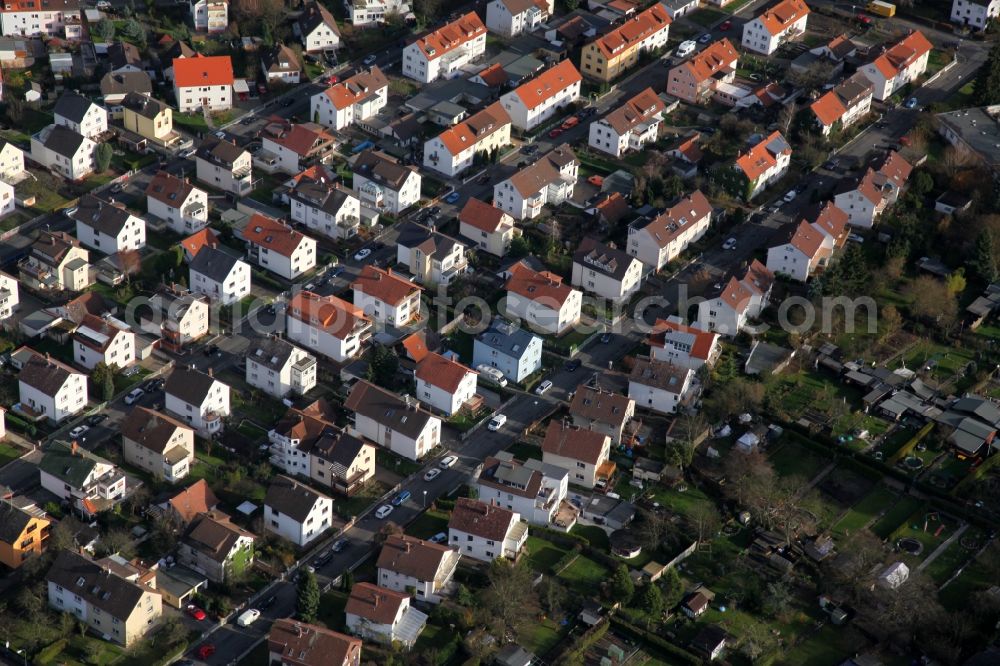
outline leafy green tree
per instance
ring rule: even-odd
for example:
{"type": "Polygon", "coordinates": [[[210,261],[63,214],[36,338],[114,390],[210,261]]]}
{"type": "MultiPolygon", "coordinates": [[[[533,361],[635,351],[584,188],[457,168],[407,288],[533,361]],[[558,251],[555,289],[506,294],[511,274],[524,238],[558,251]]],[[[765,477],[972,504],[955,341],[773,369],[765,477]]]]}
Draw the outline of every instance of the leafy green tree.
{"type": "Polygon", "coordinates": [[[612,599],[618,602],[625,603],[629,602],[633,596],[635,591],[634,584],[629,575],[627,565],[621,564],[615,571],[612,576],[609,589],[612,599]]]}
{"type": "Polygon", "coordinates": [[[297,593],[297,612],[300,619],[305,622],[311,623],[316,620],[320,604],[320,590],[315,575],[306,568],[303,572],[298,584],[297,593]]]}
{"type": "Polygon", "coordinates": [[[102,396],[102,400],[107,401],[111,400],[114,395],[114,369],[103,362],[99,362],[93,369],[91,373],[91,381],[99,394],[102,396]]]}
{"type": "Polygon", "coordinates": [[[662,600],[665,608],[671,608],[679,603],[684,593],[684,586],[676,569],[671,566],[663,575],[660,580],[661,592],[662,600]]]}
{"type": "Polygon", "coordinates": [[[95,150],[95,165],[98,172],[102,173],[108,169],[113,155],[113,150],[110,144],[106,143],[99,143],[95,150]]]}
{"type": "Polygon", "coordinates": [[[998,263],[996,237],[992,230],[986,229],[980,233],[976,240],[974,255],[970,265],[977,275],[987,283],[995,282],[1000,276],[1000,263],[998,263]]]}
{"type": "Polygon", "coordinates": [[[987,60],[981,68],[974,83],[973,94],[973,105],[978,106],[986,106],[1000,103],[1000,44],[996,44],[991,50],[987,60]]]}
{"type": "Polygon", "coordinates": [[[656,619],[661,618],[664,608],[664,602],[662,594],[658,586],[653,583],[647,583],[640,592],[638,598],[638,606],[648,614],[651,618],[656,619]]]}
{"type": "Polygon", "coordinates": [[[529,242],[522,234],[512,239],[507,255],[508,256],[513,259],[519,259],[529,255],[531,252],[531,247],[529,242]]]}
{"type": "Polygon", "coordinates": [[[395,378],[399,365],[398,357],[389,349],[381,345],[373,347],[366,376],[368,380],[380,386],[387,388],[391,388],[395,378]]]}
{"type": "Polygon", "coordinates": [[[113,22],[106,18],[102,18],[97,24],[95,29],[96,35],[104,41],[107,42],[111,41],[114,37],[115,33],[115,27],[113,22]]]}
{"type": "Polygon", "coordinates": [[[955,271],[947,278],[946,283],[949,293],[957,295],[964,291],[967,285],[964,268],[960,268],[955,271]]]}

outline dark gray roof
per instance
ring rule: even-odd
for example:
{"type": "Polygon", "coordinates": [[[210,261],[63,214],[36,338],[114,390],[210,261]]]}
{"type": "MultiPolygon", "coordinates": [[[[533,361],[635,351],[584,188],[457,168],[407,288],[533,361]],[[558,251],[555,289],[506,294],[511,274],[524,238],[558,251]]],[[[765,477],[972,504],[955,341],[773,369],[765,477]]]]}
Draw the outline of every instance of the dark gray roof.
{"type": "Polygon", "coordinates": [[[264,338],[255,343],[251,344],[246,353],[247,359],[271,369],[280,371],[286,364],[296,347],[284,339],[278,338],[264,338]]]}
{"type": "Polygon", "coordinates": [[[366,445],[363,440],[343,432],[327,431],[315,441],[309,453],[348,470],[366,445]]]}
{"type": "Polygon", "coordinates": [[[40,469],[74,488],[81,488],[95,467],[100,463],[111,463],[83,449],[74,449],[64,442],[57,441],[52,443],[44,453],[39,465],[40,469]]]}
{"type": "Polygon", "coordinates": [[[107,96],[133,93],[137,94],[148,95],[152,93],[152,84],[148,75],[144,72],[125,71],[127,72],[109,73],[103,76],[100,83],[100,88],[102,95],[107,96]]]}
{"type": "Polygon", "coordinates": [[[350,194],[345,190],[330,183],[320,182],[309,179],[303,179],[295,188],[289,191],[288,195],[291,199],[300,201],[306,205],[332,215],[336,215],[344,205],[350,194]]]}
{"type": "Polygon", "coordinates": [[[305,521],[318,500],[329,498],[292,479],[279,474],[272,482],[267,491],[264,503],[274,511],[287,515],[297,522],[301,523],[305,521]]]}
{"type": "Polygon", "coordinates": [[[418,224],[410,222],[399,227],[398,232],[397,245],[408,248],[414,248],[419,247],[427,256],[442,256],[450,254],[455,245],[465,245],[460,241],[418,224]]]}
{"type": "Polygon", "coordinates": [[[130,65],[141,68],[141,56],[138,48],[131,44],[124,42],[115,42],[110,45],[107,52],[110,65],[112,69],[118,69],[130,65]]]}
{"type": "Polygon", "coordinates": [[[346,401],[345,408],[367,417],[386,428],[416,440],[433,416],[420,408],[416,400],[412,400],[409,404],[403,398],[363,380],[356,383],[346,401]]]}
{"type": "Polygon", "coordinates": [[[165,384],[164,389],[165,394],[172,395],[189,404],[197,406],[202,405],[213,385],[215,380],[212,376],[190,367],[177,367],[170,375],[165,384]]]}
{"type": "Polygon", "coordinates": [[[32,515],[7,501],[0,502],[0,542],[11,544],[21,536],[25,528],[32,519],[32,515]]]}
{"type": "Polygon", "coordinates": [[[124,205],[111,203],[90,194],[85,194],[80,200],[73,218],[99,233],[106,234],[116,238],[128,222],[131,215],[124,205]]]}
{"type": "Polygon", "coordinates": [[[396,160],[385,154],[374,150],[366,150],[359,155],[353,166],[353,172],[375,182],[387,185],[395,190],[400,189],[415,169],[402,165],[396,160]]]}
{"type": "Polygon", "coordinates": [[[333,16],[325,7],[317,2],[308,2],[303,6],[303,10],[297,21],[300,30],[302,35],[309,35],[321,24],[326,24],[335,34],[340,35],[339,29],[333,16]]]}
{"type": "Polygon", "coordinates": [[[526,352],[533,338],[537,337],[525,329],[499,319],[495,319],[488,330],[479,335],[476,339],[475,344],[483,344],[513,358],[521,358],[526,352]]]}
{"type": "Polygon", "coordinates": [[[205,137],[197,150],[196,157],[227,168],[231,168],[234,163],[238,159],[246,152],[245,149],[238,147],[233,142],[222,140],[213,135],[205,137]]]}
{"type": "Polygon", "coordinates": [[[141,94],[145,91],[133,88],[130,88],[136,92],[129,92],[122,101],[122,106],[144,117],[151,119],[155,119],[158,114],[169,107],[161,102],[148,96],[148,94],[141,94]]]}
{"type": "Polygon", "coordinates": [[[76,371],[54,359],[36,353],[23,366],[17,379],[49,396],[54,396],[62,387],[70,376],[76,371]]]}
{"type": "Polygon", "coordinates": [[[94,103],[89,99],[75,92],[66,92],[58,99],[54,108],[55,115],[64,117],[76,123],[81,123],[89,109],[94,103]]]}
{"type": "Polygon", "coordinates": [[[216,248],[204,246],[190,263],[190,271],[202,274],[216,282],[224,282],[228,277],[240,259],[216,248]]]}
{"type": "Polygon", "coordinates": [[[69,158],[73,158],[76,154],[85,140],[84,136],[71,129],[62,125],[49,126],[49,131],[44,141],[44,146],[48,149],[62,156],[69,158]]]}
{"type": "Polygon", "coordinates": [[[574,262],[618,281],[623,280],[629,268],[636,259],[622,250],[611,247],[593,238],[584,238],[573,257],[574,262]]]}
{"type": "Polygon", "coordinates": [[[125,579],[84,556],[67,550],[60,552],[46,576],[47,580],[82,598],[89,604],[101,609],[114,618],[124,621],[132,614],[145,592],[149,589],[125,579]]]}

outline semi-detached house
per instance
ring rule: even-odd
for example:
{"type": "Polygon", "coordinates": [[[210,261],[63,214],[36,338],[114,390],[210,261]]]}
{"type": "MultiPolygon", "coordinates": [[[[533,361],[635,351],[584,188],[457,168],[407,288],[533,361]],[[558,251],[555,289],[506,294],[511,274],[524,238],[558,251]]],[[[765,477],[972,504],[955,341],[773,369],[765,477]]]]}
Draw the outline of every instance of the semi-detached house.
{"type": "Polygon", "coordinates": [[[475,12],[469,12],[440,28],[417,38],[403,49],[402,74],[423,83],[429,83],[440,78],[452,78],[459,70],[483,55],[486,47],[486,27],[475,12]]]}
{"type": "Polygon", "coordinates": [[[650,350],[650,357],[654,360],[670,363],[696,371],[705,366],[711,367],[718,358],[721,352],[720,336],[716,333],[683,324],[678,317],[671,317],[665,320],[657,320],[653,331],[648,339],[650,350]]]}
{"type": "Polygon", "coordinates": [[[629,377],[629,397],[635,401],[637,407],[644,408],[664,414],[674,414],[687,399],[691,390],[694,373],[691,369],[668,362],[654,360],[649,358],[637,357],[629,377]]]}
{"type": "Polygon", "coordinates": [[[100,512],[111,508],[126,496],[126,475],[111,462],[79,447],[75,441],[68,444],[61,441],[54,441],[49,445],[38,464],[40,486],[88,518],[92,518],[100,512]]]}
{"type": "Polygon", "coordinates": [[[419,460],[441,444],[441,420],[420,408],[417,402],[408,396],[405,400],[397,395],[361,379],[352,388],[343,406],[351,412],[349,431],[352,435],[365,438],[410,460],[419,460]]]}
{"type": "Polygon", "coordinates": [[[906,85],[926,72],[930,53],[933,48],[932,43],[919,31],[913,31],[894,45],[876,57],[872,62],[862,66],[859,71],[871,81],[874,87],[874,100],[885,101],[906,85]]]}
{"type": "Polygon", "coordinates": [[[731,84],[735,78],[739,55],[731,42],[726,37],[713,43],[706,48],[670,70],[668,76],[667,93],[690,104],[705,104],[713,98],[720,84],[731,84]]]}
{"type": "Polygon", "coordinates": [[[523,261],[519,261],[508,269],[509,276],[506,286],[506,299],[504,306],[506,316],[523,320],[532,328],[540,332],[557,335],[561,335],[580,320],[582,303],[582,292],[562,283],[562,277],[547,271],[538,272],[532,269],[523,261]]]}
{"type": "Polygon", "coordinates": [[[344,431],[333,431],[328,429],[308,447],[309,475],[312,481],[345,496],[353,496],[365,486],[375,475],[376,448],[370,441],[351,435],[344,431]]]}
{"type": "Polygon", "coordinates": [[[621,24],[585,45],[581,52],[581,63],[580,72],[589,79],[610,83],[636,64],[643,52],[664,48],[667,44],[671,20],[665,8],[657,2],[647,9],[633,16],[625,18],[621,24]]]}
{"type": "Polygon", "coordinates": [[[300,82],[301,67],[298,58],[293,50],[284,44],[277,44],[271,49],[264,52],[260,60],[263,76],[268,83],[277,82],[289,85],[296,85],[300,82]]]}
{"type": "Polygon", "coordinates": [[[89,252],[80,246],[80,242],[76,238],[65,232],[42,231],[31,248],[30,254],[18,264],[20,281],[27,286],[40,291],[59,290],[80,291],[93,283],[90,276],[89,252]]]}
{"type": "Polygon", "coordinates": [[[73,335],[73,348],[74,362],[91,371],[100,363],[122,369],[129,367],[136,361],[136,336],[124,323],[107,316],[102,318],[88,313],[83,318],[73,335]]]}
{"type": "Polygon", "coordinates": [[[418,317],[420,312],[420,295],[422,288],[390,271],[384,271],[371,265],[366,265],[351,284],[354,304],[374,320],[396,327],[405,326],[418,317]]]}
{"type": "Polygon", "coordinates": [[[744,49],[769,56],[775,52],[781,44],[804,33],[810,11],[804,0],[784,0],[766,10],[760,15],[743,25],[742,44],[744,49]]]}
{"type": "Polygon", "coordinates": [[[384,543],[376,564],[378,571],[378,586],[399,592],[413,594],[417,600],[429,603],[438,603],[450,592],[452,578],[462,555],[458,551],[451,547],[404,535],[391,535],[384,543]]]}
{"type": "Polygon", "coordinates": [[[502,558],[514,561],[519,557],[528,537],[528,523],[521,520],[520,514],[497,505],[467,498],[458,498],[448,524],[448,544],[458,549],[463,556],[486,562],[502,558]]]}
{"type": "Polygon", "coordinates": [[[542,444],[542,462],[567,469],[570,483],[587,488],[593,488],[601,482],[607,482],[613,475],[615,464],[610,459],[611,436],[603,432],[586,429],[554,418],[549,423],[542,444]]]}
{"type": "Polygon", "coordinates": [[[173,63],[173,79],[175,99],[179,110],[184,113],[206,108],[211,111],[223,111],[231,108],[234,78],[231,58],[227,55],[217,56],[204,56],[200,55],[188,58],[174,58],[173,63]]]}
{"type": "Polygon", "coordinates": [[[534,163],[524,167],[506,179],[494,184],[494,204],[518,220],[532,219],[540,215],[545,205],[557,206],[573,196],[579,172],[579,163],[569,144],[561,144],[540,158],[534,163]]]}
{"type": "Polygon", "coordinates": [[[665,105],[652,88],[647,88],[603,118],[590,123],[588,145],[592,148],[619,157],[626,151],[640,150],[648,143],[656,142],[665,105]]]}
{"type": "Polygon", "coordinates": [[[62,32],[68,39],[79,38],[81,7],[79,0],[48,0],[46,4],[39,6],[35,0],[6,0],[0,11],[0,32],[5,37],[18,36],[30,37],[37,36],[56,36],[62,32]]]}
{"type": "Polygon", "coordinates": [[[361,212],[360,200],[355,194],[338,183],[327,180],[325,176],[321,176],[317,179],[306,177],[300,178],[287,193],[291,209],[291,219],[330,238],[346,239],[355,235],[359,229],[361,212]]]}
{"type": "Polygon", "coordinates": [[[281,221],[259,214],[253,214],[242,231],[242,236],[247,244],[247,256],[251,261],[285,279],[293,280],[316,267],[317,245],[316,241],[281,221]]]}
{"type": "Polygon", "coordinates": [[[286,309],[286,335],[290,340],[340,363],[356,356],[360,353],[362,345],[372,334],[372,321],[359,307],[334,296],[322,296],[306,291],[301,291],[293,296],[286,309]]]}
{"type": "Polygon", "coordinates": [[[317,362],[315,356],[281,338],[269,337],[251,345],[245,354],[246,364],[245,378],[247,383],[276,398],[285,398],[288,394],[303,395],[316,386],[317,378],[317,362]]]}
{"type": "Polygon", "coordinates": [[[890,152],[884,160],[868,167],[860,177],[844,179],[835,191],[834,204],[847,214],[851,225],[866,228],[871,228],[880,214],[896,201],[913,167],[896,152],[890,152]]]}
{"type": "Polygon", "coordinates": [[[386,645],[399,645],[407,649],[412,648],[426,624],[427,615],[410,605],[410,593],[400,592],[365,582],[354,584],[344,610],[346,627],[352,633],[365,639],[386,645]]]}
{"type": "Polygon", "coordinates": [[[147,200],[147,210],[149,214],[166,221],[169,228],[177,234],[190,235],[206,227],[208,223],[208,193],[193,185],[188,178],[180,178],[161,170],[153,177],[145,192],[147,200]]]}
{"type": "Polygon", "coordinates": [[[189,267],[189,282],[191,290],[196,293],[204,294],[219,301],[224,305],[233,304],[249,294],[251,289],[251,269],[249,264],[226,252],[212,247],[203,247],[191,261],[189,267]]]}
{"type": "Polygon", "coordinates": [[[209,299],[203,295],[195,295],[188,291],[175,286],[153,295],[149,300],[149,314],[139,314],[139,326],[142,331],[159,338],[161,347],[177,353],[182,352],[184,348],[208,334],[209,330],[209,299]]]}
{"type": "Polygon", "coordinates": [[[476,481],[477,497],[486,504],[495,504],[517,513],[529,523],[545,527],[549,526],[567,495],[569,474],[566,469],[534,459],[529,459],[523,462],[516,460],[509,452],[501,451],[494,457],[487,457],[483,462],[482,468],[476,481]]]}
{"type": "Polygon", "coordinates": [[[797,223],[789,223],[776,238],[776,244],[768,249],[766,266],[770,271],[800,282],[805,282],[818,270],[827,264],[833,252],[833,241],[803,219],[797,223]]]}
{"type": "Polygon", "coordinates": [[[374,150],[366,150],[357,156],[351,168],[353,176],[352,188],[364,206],[375,211],[398,215],[420,201],[422,177],[415,167],[401,164],[398,160],[384,153],[374,150]]]}
{"type": "Polygon", "coordinates": [[[420,401],[450,417],[472,402],[476,395],[477,385],[477,373],[456,360],[431,352],[418,363],[415,370],[416,394],[420,401]]]}
{"type": "Polygon", "coordinates": [[[386,106],[388,94],[388,79],[376,65],[370,69],[362,70],[345,80],[334,84],[325,90],[312,96],[310,100],[310,118],[322,125],[336,130],[340,130],[376,115],[386,106]]]}
{"type": "Polygon", "coordinates": [[[628,300],[640,287],[643,270],[641,261],[622,250],[589,237],[583,239],[573,256],[572,275],[571,283],[603,299],[619,302],[628,300]]]}
{"type": "Polygon", "coordinates": [[[455,176],[473,165],[476,156],[490,153],[510,144],[511,119],[500,102],[496,102],[467,119],[446,130],[439,135],[425,142],[424,149],[424,166],[450,177],[455,176]]]}
{"type": "Polygon", "coordinates": [[[92,249],[108,254],[125,251],[142,249],[146,243],[146,234],[145,221],[129,212],[122,203],[112,203],[87,193],[80,198],[78,206],[71,216],[75,221],[76,235],[82,244],[92,249]]]}
{"type": "Polygon", "coordinates": [[[178,562],[204,575],[209,581],[221,584],[232,574],[239,575],[249,569],[253,562],[254,535],[231,522],[230,517],[221,511],[214,510],[197,515],[188,526],[178,544],[178,562]]]}
{"type": "Polygon", "coordinates": [[[333,500],[301,483],[283,475],[278,475],[269,485],[264,501],[264,514],[263,523],[266,531],[274,533],[300,547],[305,547],[321,536],[334,525],[333,500]]]}
{"type": "Polygon", "coordinates": [[[561,109],[579,99],[582,76],[569,59],[562,61],[501,97],[500,101],[510,117],[513,125],[522,130],[530,130],[540,125],[553,116],[561,109]]]}
{"type": "Polygon", "coordinates": [[[628,232],[628,253],[655,271],[662,269],[665,264],[674,259],[689,246],[701,238],[708,230],[711,224],[713,208],[707,198],[699,189],[683,198],[644,226],[630,225],[628,232]]]}
{"type": "Polygon", "coordinates": [[[334,423],[335,415],[327,402],[322,398],[302,408],[290,407],[286,413],[268,433],[268,439],[271,445],[270,452],[270,462],[274,465],[290,475],[310,476],[309,452],[319,438],[328,432],[335,433],[337,429],[334,423]]]}
{"type": "Polygon", "coordinates": [[[739,193],[749,202],[767,187],[781,179],[789,169],[792,148],[779,131],[774,132],[744,153],[737,157],[734,167],[739,179],[739,193]]]}
{"type": "Polygon", "coordinates": [[[224,419],[230,415],[230,386],[215,378],[211,367],[206,373],[191,367],[176,367],[168,378],[164,386],[165,402],[165,410],[198,431],[203,437],[222,431],[224,419]]]}
{"type": "Polygon", "coordinates": [[[19,411],[24,412],[31,416],[45,417],[51,421],[57,423],[82,411],[86,406],[88,398],[87,376],[48,356],[35,353],[24,363],[18,375],[19,403],[19,411]]]}
{"type": "Polygon", "coordinates": [[[520,230],[515,226],[514,219],[510,214],[490,204],[485,203],[477,198],[469,197],[459,215],[459,234],[476,248],[498,257],[503,257],[507,252],[513,239],[520,234],[520,230]]]}
{"type": "Polygon", "coordinates": [[[950,17],[952,23],[981,30],[985,29],[992,19],[996,19],[1000,14],[1000,0],[953,0],[950,17]]]}
{"type": "Polygon", "coordinates": [[[147,471],[159,479],[174,483],[187,476],[194,461],[195,445],[195,430],[176,419],[144,407],[138,406],[128,412],[121,425],[123,448],[123,457],[125,461],[147,471]]]}

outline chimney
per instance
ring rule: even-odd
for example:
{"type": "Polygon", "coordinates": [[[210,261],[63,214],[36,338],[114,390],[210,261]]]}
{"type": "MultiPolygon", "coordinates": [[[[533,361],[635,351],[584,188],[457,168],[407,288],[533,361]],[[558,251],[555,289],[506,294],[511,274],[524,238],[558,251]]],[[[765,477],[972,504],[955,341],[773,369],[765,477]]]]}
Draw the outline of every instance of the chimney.
{"type": "Polygon", "coordinates": [[[78,455],[78,443],[75,439],[71,443],[71,455],[74,456],[78,455]]]}
{"type": "Polygon", "coordinates": [[[207,375],[210,377],[214,377],[214,371],[212,367],[210,365],[207,369],[207,375]]]}
{"type": "Polygon", "coordinates": [[[404,542],[404,549],[407,554],[411,551],[411,544],[409,540],[405,541],[404,542]]]}

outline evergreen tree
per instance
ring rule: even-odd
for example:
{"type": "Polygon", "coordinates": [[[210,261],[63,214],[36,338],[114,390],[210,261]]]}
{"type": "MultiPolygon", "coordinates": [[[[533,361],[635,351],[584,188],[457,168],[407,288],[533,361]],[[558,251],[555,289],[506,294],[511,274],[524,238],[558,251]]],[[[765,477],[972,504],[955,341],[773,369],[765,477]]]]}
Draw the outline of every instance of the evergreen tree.
{"type": "Polygon", "coordinates": [[[992,231],[988,229],[980,233],[977,239],[973,258],[970,265],[979,277],[987,283],[995,282],[1000,276],[996,254],[996,240],[992,231]]]}
{"type": "Polygon", "coordinates": [[[100,173],[102,173],[108,169],[113,155],[113,150],[110,144],[106,143],[99,143],[95,150],[95,162],[96,170],[100,173]]]}
{"type": "Polygon", "coordinates": [[[629,602],[634,594],[634,584],[630,578],[627,566],[622,563],[615,571],[610,581],[610,592],[612,599],[625,604],[629,602]]]}
{"type": "Polygon", "coordinates": [[[665,608],[671,608],[679,603],[684,593],[684,587],[677,570],[671,567],[663,575],[660,580],[662,600],[665,608]]]}
{"type": "Polygon", "coordinates": [[[664,602],[661,591],[657,585],[653,583],[647,583],[642,589],[639,596],[638,603],[639,607],[648,614],[651,618],[656,619],[661,618],[664,607],[664,602]]]}
{"type": "Polygon", "coordinates": [[[991,50],[987,60],[980,69],[974,84],[973,95],[973,106],[986,106],[1000,103],[1000,44],[996,44],[991,50]]]}
{"type": "Polygon", "coordinates": [[[385,388],[391,388],[399,365],[398,357],[390,350],[384,346],[378,345],[373,348],[366,376],[368,380],[376,384],[385,388]]]}
{"type": "Polygon", "coordinates": [[[94,366],[91,375],[91,380],[98,393],[102,396],[102,400],[107,401],[111,400],[114,395],[114,372],[112,368],[102,362],[94,366]]]}
{"type": "Polygon", "coordinates": [[[320,590],[314,574],[306,568],[299,580],[297,591],[297,610],[299,618],[304,622],[311,623],[316,620],[320,602],[320,590]]]}

